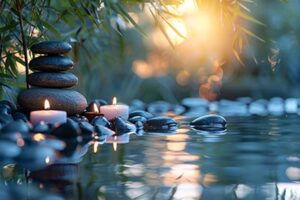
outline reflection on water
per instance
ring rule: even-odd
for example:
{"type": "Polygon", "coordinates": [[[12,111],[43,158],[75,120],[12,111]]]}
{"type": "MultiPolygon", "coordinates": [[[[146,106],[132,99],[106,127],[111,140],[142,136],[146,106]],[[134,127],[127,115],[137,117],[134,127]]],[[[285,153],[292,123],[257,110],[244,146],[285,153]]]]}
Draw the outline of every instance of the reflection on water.
{"type": "MultiPolygon", "coordinates": [[[[51,190],[64,195],[68,199],[213,199],[300,199],[300,127],[299,118],[295,116],[276,117],[232,117],[227,119],[228,123],[227,132],[220,134],[202,134],[194,130],[189,129],[186,122],[180,122],[181,126],[174,134],[170,133],[162,134],[147,133],[143,136],[138,136],[134,134],[107,137],[104,141],[96,140],[90,143],[87,155],[84,150],[80,155],[85,155],[82,162],[68,165],[53,165],[48,167],[48,171],[42,171],[30,174],[29,178],[36,179],[40,189],[55,188],[51,190]]],[[[10,165],[3,170],[3,178],[7,181],[14,168],[10,165]]],[[[51,158],[46,157],[44,162],[51,163],[51,158]]],[[[43,139],[37,135],[36,140],[43,139]]]]}

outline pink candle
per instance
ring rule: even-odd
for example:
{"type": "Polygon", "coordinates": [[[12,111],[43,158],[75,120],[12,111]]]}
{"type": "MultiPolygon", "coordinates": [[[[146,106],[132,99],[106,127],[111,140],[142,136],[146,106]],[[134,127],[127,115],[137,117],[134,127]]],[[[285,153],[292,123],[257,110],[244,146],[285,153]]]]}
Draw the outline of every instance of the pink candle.
{"type": "Polygon", "coordinates": [[[44,104],[45,106],[45,110],[32,111],[30,114],[30,122],[34,125],[39,123],[43,121],[43,122],[51,124],[61,123],[65,123],[67,120],[67,115],[65,111],[53,110],[49,110],[50,108],[50,104],[48,100],[46,99],[44,104]]]}
{"type": "Polygon", "coordinates": [[[111,105],[105,105],[100,107],[100,113],[104,115],[108,120],[111,120],[118,117],[122,117],[124,119],[128,119],[129,113],[129,107],[126,105],[117,104],[117,100],[115,96],[113,99],[113,104],[111,105]]]}

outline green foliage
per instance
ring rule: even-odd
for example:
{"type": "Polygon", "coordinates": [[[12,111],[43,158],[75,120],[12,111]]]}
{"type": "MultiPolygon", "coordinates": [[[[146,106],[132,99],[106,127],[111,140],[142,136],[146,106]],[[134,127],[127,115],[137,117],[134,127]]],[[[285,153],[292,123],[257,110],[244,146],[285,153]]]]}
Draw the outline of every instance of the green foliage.
{"type": "MultiPolygon", "coordinates": [[[[122,52],[126,47],[123,39],[124,33],[118,19],[119,18],[133,25],[137,31],[146,36],[147,30],[139,24],[131,17],[130,12],[140,12],[148,5],[155,22],[169,42],[173,46],[172,42],[164,28],[163,23],[167,24],[179,35],[183,37],[168,21],[169,17],[181,17],[169,9],[167,5],[174,5],[175,7],[183,2],[183,0],[158,0],[156,1],[146,0],[54,0],[0,0],[0,92],[2,95],[3,87],[19,87],[18,79],[20,75],[17,66],[25,68],[28,75],[28,63],[27,54],[30,54],[27,48],[39,41],[50,39],[57,39],[66,40],[74,43],[74,58],[77,63],[83,57],[82,52],[89,60],[85,60],[84,66],[87,74],[93,73],[93,68],[88,65],[93,65],[93,61],[96,53],[100,51],[107,57],[107,62],[103,56],[104,61],[98,67],[108,64],[118,66],[117,62],[121,63],[122,56],[127,56],[122,52]]],[[[242,63],[240,55],[245,45],[248,44],[248,37],[252,37],[263,42],[264,40],[239,23],[240,19],[248,21],[260,25],[265,25],[250,15],[247,5],[256,2],[253,0],[236,0],[232,1],[206,0],[195,0],[200,8],[204,4],[213,4],[224,11],[224,17],[228,18],[236,30],[234,36],[233,52],[237,59],[242,63]]],[[[85,85],[80,89],[87,89],[85,85]]],[[[87,75],[81,74],[83,78],[87,75]]],[[[25,86],[24,82],[21,87],[25,86]]]]}

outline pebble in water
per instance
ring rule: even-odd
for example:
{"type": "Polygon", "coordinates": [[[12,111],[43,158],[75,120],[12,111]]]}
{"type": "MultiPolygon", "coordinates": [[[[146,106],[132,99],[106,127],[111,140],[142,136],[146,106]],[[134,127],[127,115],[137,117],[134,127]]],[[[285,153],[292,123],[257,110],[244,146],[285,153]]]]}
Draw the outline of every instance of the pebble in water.
{"type": "Polygon", "coordinates": [[[79,134],[80,136],[81,130],[78,124],[78,123],[68,118],[66,123],[65,123],[54,129],[51,133],[53,135],[61,139],[74,138],[76,138],[79,134]]]}
{"type": "Polygon", "coordinates": [[[267,106],[267,102],[266,102],[262,100],[257,100],[253,102],[249,105],[249,113],[253,115],[265,116],[268,115],[267,106]]]}
{"type": "Polygon", "coordinates": [[[94,131],[94,126],[88,122],[81,122],[80,121],[79,126],[81,130],[81,134],[84,135],[92,135],[94,131]]]}
{"type": "Polygon", "coordinates": [[[122,118],[120,117],[118,117],[114,119],[112,123],[113,129],[114,131],[115,129],[116,134],[115,134],[116,136],[121,135],[127,133],[132,133],[136,132],[136,128],[134,124],[131,123],[126,121],[122,118]]]}
{"type": "Polygon", "coordinates": [[[147,118],[145,119],[149,119],[153,117],[154,116],[150,113],[142,110],[138,110],[131,112],[129,115],[129,119],[137,116],[147,118]]]}
{"type": "Polygon", "coordinates": [[[177,129],[177,122],[173,119],[169,117],[155,117],[146,121],[146,123],[144,125],[144,129],[147,131],[151,131],[155,132],[159,131],[166,132],[173,131],[177,129]]]}
{"type": "Polygon", "coordinates": [[[144,102],[138,99],[136,99],[132,101],[130,105],[130,109],[131,113],[132,111],[141,110],[145,110],[146,106],[144,102]]]}
{"type": "Polygon", "coordinates": [[[170,104],[164,101],[155,101],[157,102],[150,103],[147,108],[148,112],[153,113],[151,114],[158,116],[156,115],[161,115],[169,111],[171,107],[171,105],[170,104]]]}
{"type": "Polygon", "coordinates": [[[15,120],[17,121],[12,121],[3,127],[1,130],[2,133],[13,133],[17,132],[22,133],[24,134],[29,132],[29,128],[28,124],[21,120],[15,120]]]}
{"type": "Polygon", "coordinates": [[[181,103],[182,103],[183,107],[184,105],[185,107],[191,109],[189,108],[201,107],[205,107],[207,108],[209,104],[209,103],[206,99],[198,98],[187,98],[183,99],[181,103]]]}
{"type": "Polygon", "coordinates": [[[148,119],[142,116],[135,116],[131,118],[129,118],[129,122],[133,123],[134,124],[138,123],[142,123],[142,124],[146,122],[147,120],[148,119]]]}
{"type": "Polygon", "coordinates": [[[295,98],[289,98],[285,100],[285,112],[291,114],[296,114],[298,111],[298,100],[295,98]]]}
{"type": "Polygon", "coordinates": [[[190,124],[192,128],[199,130],[208,131],[222,131],[226,130],[227,123],[224,117],[223,117],[219,115],[210,114],[212,115],[207,115],[199,117],[191,122],[190,124]]]}
{"type": "Polygon", "coordinates": [[[109,128],[111,127],[111,123],[102,115],[95,117],[91,122],[91,124],[95,126],[97,125],[101,125],[109,128]]]}
{"type": "Polygon", "coordinates": [[[36,124],[33,129],[33,132],[36,133],[45,133],[49,131],[49,125],[44,122],[39,122],[41,123],[36,124]]]}
{"type": "Polygon", "coordinates": [[[274,97],[270,99],[269,103],[267,108],[269,113],[272,115],[277,116],[283,115],[284,113],[284,102],[282,98],[278,97],[274,97]]]}
{"type": "Polygon", "coordinates": [[[219,112],[221,115],[228,116],[247,116],[249,115],[248,111],[247,104],[243,103],[243,102],[227,100],[221,100],[219,103],[219,112]]]}
{"type": "Polygon", "coordinates": [[[95,132],[99,134],[97,135],[101,137],[101,138],[114,135],[115,133],[115,132],[108,128],[104,126],[100,125],[95,125],[95,132]]]}

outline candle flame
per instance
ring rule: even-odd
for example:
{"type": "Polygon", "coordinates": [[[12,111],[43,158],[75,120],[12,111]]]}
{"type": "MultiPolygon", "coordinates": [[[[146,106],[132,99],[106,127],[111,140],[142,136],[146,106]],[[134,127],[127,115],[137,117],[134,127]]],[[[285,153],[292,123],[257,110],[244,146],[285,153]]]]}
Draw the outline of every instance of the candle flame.
{"type": "Polygon", "coordinates": [[[112,103],[113,105],[117,104],[117,98],[115,97],[113,97],[112,103]]]}
{"type": "Polygon", "coordinates": [[[117,142],[114,142],[117,140],[117,136],[114,137],[113,147],[114,151],[117,151],[117,142]]]}
{"type": "Polygon", "coordinates": [[[49,110],[50,108],[50,103],[47,98],[44,103],[44,108],[45,110],[49,110]]]}
{"type": "Polygon", "coordinates": [[[93,103],[95,104],[93,104],[94,112],[99,113],[99,110],[97,104],[93,103]]]}

